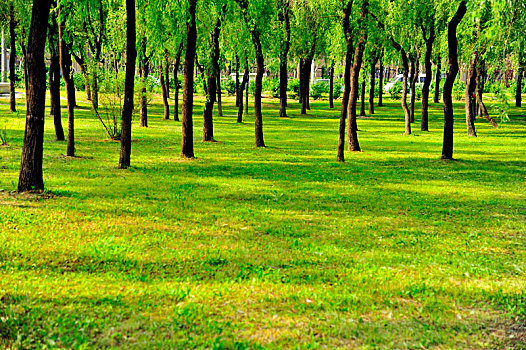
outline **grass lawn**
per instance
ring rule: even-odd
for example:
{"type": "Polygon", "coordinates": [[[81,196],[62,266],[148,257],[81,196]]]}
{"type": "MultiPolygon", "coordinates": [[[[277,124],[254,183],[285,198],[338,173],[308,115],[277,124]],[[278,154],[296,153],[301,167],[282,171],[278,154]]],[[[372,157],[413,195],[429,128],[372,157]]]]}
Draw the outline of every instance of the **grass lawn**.
{"type": "Polygon", "coordinates": [[[47,191],[41,195],[16,194],[25,116],[9,114],[6,98],[0,99],[0,128],[6,130],[10,145],[0,148],[0,348],[200,348],[273,349],[292,348],[501,349],[526,347],[526,225],[525,192],[526,109],[512,109],[511,121],[494,130],[485,120],[477,120],[478,138],[467,138],[462,103],[456,104],[454,161],[441,161],[443,106],[431,104],[430,132],[420,132],[418,120],[411,136],[404,136],[403,114],[398,101],[389,101],[373,116],[357,120],[362,153],[346,154],[346,163],[336,162],[339,109],[329,110],[327,101],[314,101],[308,115],[301,117],[298,102],[290,101],[289,119],[278,119],[279,100],[264,99],[264,135],[267,149],[255,149],[252,104],[245,124],[236,124],[232,97],[224,97],[224,117],[214,117],[216,143],[201,143],[203,98],[198,98],[194,116],[196,160],[180,160],[181,123],[162,120],[161,97],[156,96],[149,110],[149,128],[138,128],[138,116],[134,117],[131,167],[127,170],[117,169],[120,144],[109,140],[98,120],[91,114],[82,92],[77,94],[81,108],[76,110],[76,158],[65,158],[66,144],[54,141],[53,119],[47,117],[44,150],[44,180],[47,191]]]}

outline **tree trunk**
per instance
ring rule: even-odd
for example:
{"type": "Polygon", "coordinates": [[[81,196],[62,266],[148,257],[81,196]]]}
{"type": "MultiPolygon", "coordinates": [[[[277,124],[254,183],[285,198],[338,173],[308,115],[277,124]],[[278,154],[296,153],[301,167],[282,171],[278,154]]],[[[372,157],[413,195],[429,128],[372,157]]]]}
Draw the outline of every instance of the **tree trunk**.
{"type": "Polygon", "coordinates": [[[422,92],[422,100],[421,123],[421,131],[428,131],[429,118],[428,117],[429,98],[430,88],[432,77],[432,67],[431,58],[433,46],[434,41],[436,36],[435,37],[434,18],[430,26],[430,30],[429,39],[427,36],[426,29],[424,25],[421,26],[424,40],[426,44],[426,50],[424,60],[425,69],[426,77],[423,85],[422,92]]]}
{"type": "MultiPolygon", "coordinates": [[[[142,54],[139,59],[141,85],[140,87],[141,91],[139,103],[140,127],[148,127],[148,112],[147,89],[147,78],[149,74],[149,60],[146,54],[147,41],[146,37],[141,38],[142,54]]],[[[161,88],[164,89],[165,87],[163,73],[161,68],[161,88]]],[[[164,118],[166,119],[166,109],[164,118]]],[[[164,90],[163,92],[163,99],[164,97],[164,90]]]]}
{"type": "Polygon", "coordinates": [[[259,39],[259,33],[254,30],[253,29],[252,33],[256,54],[256,71],[254,104],[255,120],[255,147],[265,147],[263,136],[263,124],[261,107],[262,81],[264,66],[264,56],[263,56],[261,43],[259,39]]]}
{"type": "Polygon", "coordinates": [[[350,75],[350,89],[348,107],[348,112],[349,116],[347,121],[348,143],[348,151],[357,152],[361,151],[357,136],[356,109],[359,90],[359,75],[363,59],[363,55],[365,48],[365,44],[367,40],[367,32],[364,21],[368,11],[368,1],[364,0],[362,5],[360,17],[361,35],[354,53],[354,61],[350,75]]]}
{"type": "MultiPolygon", "coordinates": [[[[168,87],[166,83],[167,77],[165,76],[166,74],[166,67],[164,67],[164,71],[163,72],[163,67],[160,67],[161,69],[160,79],[162,94],[164,109],[164,120],[169,120],[170,118],[169,103],[168,99],[169,97],[169,91],[168,87]]],[[[165,64],[168,63],[166,59],[165,64]]]]}
{"type": "Polygon", "coordinates": [[[126,9],[127,17],[126,21],[127,25],[126,34],[127,41],[126,52],[126,61],[125,84],[124,100],[122,113],[121,146],[119,164],[120,168],[124,169],[130,166],[131,146],[132,115],[134,106],[134,81],[137,53],[135,44],[136,42],[136,31],[135,0],[126,0],[126,9]]]}
{"type": "Polygon", "coordinates": [[[236,99],[235,107],[239,107],[240,99],[240,90],[239,71],[239,57],[236,53],[235,58],[236,62],[235,79],[236,99]]]}
{"type": "Polygon", "coordinates": [[[183,100],[182,109],[182,137],[181,156],[185,158],[194,158],[193,135],[193,120],[192,116],[193,110],[193,102],[194,64],[196,52],[196,42],[197,38],[196,27],[196,8],[197,0],[189,0],[189,10],[190,18],[187,22],[187,34],[184,73],[183,100]]]}
{"type": "MultiPolygon", "coordinates": [[[[304,91],[304,67],[305,63],[303,58],[300,58],[299,67],[299,82],[298,101],[301,105],[303,101],[304,94],[303,89],[304,91]]],[[[307,110],[303,111],[303,104],[301,114],[305,114],[307,110]]]]}
{"type": "Polygon", "coordinates": [[[60,52],[58,36],[58,28],[56,12],[52,12],[51,17],[51,24],[48,31],[48,45],[50,53],[50,63],[48,76],[50,96],[50,113],[53,117],[56,137],[56,141],[64,141],[65,139],[61,118],[60,84],[61,65],[60,64],[60,52]]]}
{"type": "Polygon", "coordinates": [[[441,72],[441,58],[439,55],[437,59],[437,64],[435,82],[435,88],[434,99],[434,103],[438,103],[440,102],[439,98],[440,94],[440,90],[441,72]]]}
{"type": "Polygon", "coordinates": [[[335,63],[334,60],[332,60],[330,69],[329,74],[329,80],[330,78],[329,87],[329,106],[331,109],[334,108],[334,100],[333,96],[334,92],[334,67],[335,63]]]}
{"type": "Polygon", "coordinates": [[[343,26],[346,42],[346,54],[344,76],[344,92],[342,98],[342,103],[339,127],[339,137],[337,153],[337,159],[340,163],[345,161],[344,153],[346,140],[345,141],[346,121],[348,110],[348,106],[350,90],[351,63],[353,59],[353,39],[350,27],[350,15],[352,10],[353,0],[349,0],[343,11],[344,13],[343,26]]]}
{"type": "Polygon", "coordinates": [[[371,63],[370,75],[370,83],[369,98],[369,102],[368,111],[370,115],[374,115],[374,105],[375,85],[376,66],[378,59],[378,57],[376,53],[374,59],[371,63]]]}
{"type": "Polygon", "coordinates": [[[383,93],[384,73],[383,54],[383,52],[382,51],[382,56],[380,59],[380,63],[379,82],[379,91],[378,102],[378,106],[381,107],[383,106],[383,93]]]}
{"type": "Polygon", "coordinates": [[[523,37],[522,39],[519,48],[519,52],[518,57],[519,65],[517,73],[516,95],[515,98],[516,103],[516,107],[521,107],[522,105],[522,82],[526,64],[526,58],[524,43],[525,39],[523,37]]]}
{"type": "Polygon", "coordinates": [[[14,5],[11,1],[10,10],[10,20],[9,24],[10,36],[10,56],[9,65],[10,71],[9,75],[10,85],[10,112],[16,112],[16,105],[15,86],[16,74],[15,69],[16,47],[16,38],[15,29],[16,25],[15,18],[14,5]]]}
{"type": "Polygon", "coordinates": [[[457,32],[457,27],[466,12],[466,2],[462,1],[459,6],[457,12],[448,24],[448,45],[449,57],[448,59],[449,69],[443,91],[444,115],[444,133],[442,155],[441,159],[453,159],[453,126],[454,120],[452,96],[453,85],[459,70],[458,63],[458,52],[457,54],[458,41],[456,36],[457,32]]]}
{"type": "Polygon", "coordinates": [[[174,67],[174,121],[179,121],[179,90],[180,86],[178,78],[178,71],[180,63],[180,60],[183,48],[183,43],[182,41],[177,52],[174,67]]]}
{"type": "Polygon", "coordinates": [[[223,116],[222,103],[222,99],[221,82],[221,78],[220,71],[219,69],[216,73],[217,85],[217,100],[218,114],[219,116],[223,116]]]}
{"type": "Polygon", "coordinates": [[[367,81],[365,69],[364,68],[363,72],[360,100],[361,100],[360,109],[360,115],[361,117],[365,117],[366,115],[365,107],[366,103],[365,98],[366,100],[366,81],[367,81]]]}
{"type": "Polygon", "coordinates": [[[410,123],[414,123],[415,110],[416,92],[416,82],[418,79],[418,70],[417,68],[418,56],[417,54],[413,55],[410,54],[411,69],[410,78],[410,123]]]}
{"type": "Polygon", "coordinates": [[[32,14],[27,53],[27,64],[29,73],[27,88],[27,103],[26,122],[18,186],[18,191],[22,192],[34,190],[44,190],[42,168],[45,112],[46,68],[44,59],[46,38],[50,6],[50,0],[33,0],[32,14]]]}
{"type": "Polygon", "coordinates": [[[66,155],[71,157],[75,156],[74,120],[74,89],[75,91],[72,75],[72,69],[71,71],[72,63],[70,46],[65,43],[63,36],[63,22],[59,26],[60,64],[63,78],[65,83],[67,98],[68,122],[67,150],[66,155]]]}
{"type": "Polygon", "coordinates": [[[468,136],[472,136],[476,137],[475,121],[476,113],[476,71],[475,67],[477,63],[478,56],[477,52],[473,54],[474,58],[470,62],[468,70],[466,74],[465,106],[466,121],[467,131],[468,136]]]}
{"type": "Polygon", "coordinates": [[[286,106],[287,108],[287,96],[288,74],[288,55],[290,47],[290,39],[291,33],[289,11],[289,1],[284,1],[282,5],[282,10],[280,18],[281,22],[284,22],[285,27],[286,37],[284,41],[281,46],[280,63],[280,110],[279,115],[282,119],[287,117],[286,106]]]}
{"type": "MultiPolygon", "coordinates": [[[[169,69],[168,50],[165,50],[164,57],[164,70],[165,86],[166,96],[168,100],[170,97],[170,88],[169,69]]],[[[169,119],[169,115],[168,113],[168,118],[165,119],[169,119]]],[[[169,111],[169,107],[167,107],[168,109],[169,111]]]]}
{"type": "MultiPolygon", "coordinates": [[[[247,58],[246,65],[243,77],[242,82],[238,90],[239,93],[238,98],[238,111],[237,122],[242,124],[243,120],[243,92],[246,86],[248,86],[249,78],[249,71],[248,60],[247,58]]],[[[247,91],[247,106],[248,104],[248,89],[247,91]]]]}
{"type": "Polygon", "coordinates": [[[213,116],[213,107],[217,97],[217,77],[216,75],[219,70],[219,40],[221,25],[221,20],[219,17],[215,24],[211,38],[211,58],[210,56],[211,63],[206,70],[207,79],[206,98],[205,107],[203,113],[203,142],[214,141],[213,116]]]}

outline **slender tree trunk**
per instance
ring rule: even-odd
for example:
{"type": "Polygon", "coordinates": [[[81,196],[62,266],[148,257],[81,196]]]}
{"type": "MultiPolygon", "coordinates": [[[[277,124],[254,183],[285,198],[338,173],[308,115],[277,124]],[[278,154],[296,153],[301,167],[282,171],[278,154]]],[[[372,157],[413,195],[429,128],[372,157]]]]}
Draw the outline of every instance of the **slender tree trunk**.
{"type": "Polygon", "coordinates": [[[434,18],[431,23],[430,28],[429,39],[427,36],[427,31],[424,25],[421,26],[424,40],[426,44],[426,50],[424,59],[425,71],[426,75],[422,90],[422,100],[421,123],[421,131],[428,131],[428,120],[429,98],[430,88],[432,77],[432,65],[431,58],[433,46],[434,41],[436,36],[435,37],[434,18]]]}
{"type": "Polygon", "coordinates": [[[519,46],[519,55],[518,53],[519,59],[519,65],[517,73],[516,95],[515,98],[516,103],[516,107],[521,107],[522,105],[522,82],[525,69],[526,65],[526,57],[524,44],[525,38],[522,38],[522,39],[519,46]]]}
{"type": "Polygon", "coordinates": [[[217,77],[216,75],[219,70],[219,40],[221,25],[221,20],[219,17],[215,24],[211,38],[211,65],[206,69],[207,81],[206,97],[205,108],[203,112],[203,142],[214,141],[213,116],[213,107],[217,97],[217,77]]]}
{"type": "MultiPolygon", "coordinates": [[[[144,56],[140,58],[140,63],[141,93],[139,103],[140,127],[148,127],[148,112],[147,89],[146,84],[149,73],[149,63],[147,57],[144,56]]],[[[161,71],[161,88],[164,89],[165,87],[163,80],[164,80],[163,74],[161,71]]],[[[146,46],[146,38],[143,38],[144,45],[143,48],[144,50],[146,46]]],[[[165,119],[166,117],[166,109],[165,111],[165,119]]],[[[163,96],[164,98],[164,91],[163,96]]],[[[142,52],[145,53],[145,51],[142,52]]]]}
{"type": "Polygon", "coordinates": [[[348,149],[352,152],[357,152],[361,151],[357,135],[356,111],[359,88],[359,75],[363,59],[363,55],[365,48],[365,44],[367,40],[367,32],[365,28],[365,20],[368,10],[368,1],[364,0],[362,5],[360,17],[361,35],[354,53],[354,61],[350,75],[350,90],[348,106],[348,114],[349,116],[347,121],[348,143],[348,149]]]}
{"type": "Polygon", "coordinates": [[[331,109],[334,108],[334,96],[333,98],[334,92],[334,67],[335,63],[333,59],[331,62],[330,72],[329,70],[329,80],[330,78],[329,87],[329,106],[331,109]]]}
{"type": "Polygon", "coordinates": [[[256,51],[256,65],[257,71],[256,71],[254,104],[255,120],[255,147],[265,147],[263,136],[263,124],[261,107],[262,81],[264,66],[264,56],[263,56],[261,43],[259,39],[259,33],[253,31],[253,39],[256,51]]]}
{"type": "Polygon", "coordinates": [[[418,54],[415,54],[415,56],[410,55],[411,66],[410,83],[410,123],[414,123],[415,113],[416,90],[416,83],[418,79],[418,54]]]}
{"type": "Polygon", "coordinates": [[[363,71],[362,84],[361,84],[360,109],[360,115],[361,117],[365,117],[366,115],[365,107],[366,103],[366,83],[367,79],[365,69],[363,71]]]}
{"type": "Polygon", "coordinates": [[[339,127],[339,138],[337,152],[337,159],[340,163],[345,161],[344,153],[346,140],[345,141],[346,124],[346,120],[348,112],[348,108],[351,85],[350,81],[351,71],[351,63],[353,60],[353,38],[350,26],[350,15],[352,11],[353,0],[348,1],[344,10],[343,28],[346,40],[346,54],[344,76],[344,92],[342,98],[342,102],[339,127]]]}
{"type": "Polygon", "coordinates": [[[74,120],[74,85],[72,77],[72,63],[70,51],[70,46],[65,43],[63,36],[63,25],[62,22],[59,26],[60,65],[65,84],[67,96],[68,124],[67,150],[66,155],[72,157],[76,156],[75,155],[74,120]]]}
{"type": "Polygon", "coordinates": [[[57,18],[56,12],[52,12],[51,24],[48,31],[48,45],[50,53],[50,63],[48,76],[50,96],[50,113],[53,117],[56,137],[56,141],[64,141],[65,139],[61,118],[60,84],[61,65],[60,64],[60,52],[58,36],[58,26],[56,16],[57,18]]]}
{"type": "Polygon", "coordinates": [[[236,102],[235,106],[238,107],[239,107],[240,99],[240,90],[239,71],[239,57],[236,53],[235,58],[236,64],[235,77],[236,95],[236,102]]]}
{"type": "Polygon", "coordinates": [[[126,58],[125,88],[122,115],[121,147],[119,163],[120,168],[124,169],[130,166],[131,148],[132,112],[133,114],[134,101],[134,81],[137,53],[135,44],[136,42],[136,31],[135,0],[126,0],[126,9],[127,17],[126,21],[127,25],[126,34],[127,39],[126,58]]]}
{"type": "Polygon", "coordinates": [[[183,100],[182,109],[182,147],[181,156],[185,158],[194,158],[193,135],[193,120],[192,116],[193,110],[193,102],[194,64],[196,52],[196,41],[197,37],[196,28],[196,10],[197,0],[189,0],[189,10],[190,18],[187,22],[187,34],[184,73],[183,100]]]}
{"type": "Polygon", "coordinates": [[[483,113],[482,108],[479,103],[478,100],[482,101],[483,100],[483,96],[485,84],[485,82],[487,78],[485,70],[485,64],[483,61],[479,61],[479,63],[476,68],[477,70],[477,94],[478,112],[478,117],[481,118],[483,117],[483,113]]]}
{"type": "MultiPolygon", "coordinates": [[[[247,59],[244,73],[243,77],[242,82],[238,90],[239,93],[238,98],[238,111],[237,122],[242,124],[243,120],[243,93],[244,89],[248,86],[249,78],[249,72],[248,59],[247,59]]],[[[247,106],[248,104],[248,89],[247,91],[247,106]]]]}
{"type": "Polygon", "coordinates": [[[441,71],[441,58],[439,55],[437,59],[437,64],[435,80],[435,88],[434,99],[434,103],[439,103],[440,101],[439,97],[440,95],[440,91],[441,71]]]}
{"type": "MultiPolygon", "coordinates": [[[[303,58],[300,58],[299,67],[299,83],[298,100],[301,105],[303,103],[304,91],[303,93],[304,87],[304,79],[305,81],[304,74],[304,67],[305,63],[303,58]]],[[[307,110],[303,111],[303,104],[301,114],[305,114],[307,110]]]]}
{"type": "Polygon", "coordinates": [[[250,77],[249,75],[245,91],[245,115],[248,115],[249,109],[249,89],[250,81],[250,77]]]}
{"type": "MultiPolygon", "coordinates": [[[[171,98],[170,97],[170,87],[169,70],[169,66],[170,66],[168,58],[168,50],[165,50],[164,57],[164,71],[165,83],[165,87],[167,99],[171,98]]],[[[168,118],[165,119],[169,119],[169,115],[168,113],[168,118]]],[[[168,109],[169,111],[169,106],[168,109]]]]}
{"type": "Polygon", "coordinates": [[[475,67],[477,63],[478,53],[473,53],[474,58],[470,62],[468,70],[466,74],[465,106],[466,121],[467,131],[468,136],[476,137],[475,121],[476,113],[476,71],[475,67]]]}
{"type": "MultiPolygon", "coordinates": [[[[170,118],[169,103],[168,99],[169,97],[169,91],[168,87],[166,83],[167,77],[165,76],[166,72],[166,67],[164,67],[164,71],[163,72],[163,67],[160,67],[161,69],[160,79],[162,94],[164,109],[164,120],[169,120],[170,118]]],[[[167,63],[167,60],[164,62],[167,63]]]]}
{"type": "Polygon", "coordinates": [[[454,121],[452,95],[453,85],[459,70],[458,63],[458,56],[457,49],[458,45],[457,34],[457,27],[466,12],[466,2],[462,1],[459,6],[457,12],[448,24],[448,46],[449,56],[448,60],[449,64],[449,69],[443,91],[444,111],[444,117],[445,121],[444,126],[444,133],[442,155],[442,159],[453,159],[453,125],[454,121]]]}
{"type": "Polygon", "coordinates": [[[289,1],[282,1],[282,9],[280,19],[285,26],[286,37],[284,41],[281,46],[280,61],[280,110],[279,115],[282,119],[287,117],[286,107],[287,109],[287,96],[288,74],[288,55],[290,47],[290,39],[291,33],[289,11],[289,1]]]}
{"type": "Polygon", "coordinates": [[[383,106],[383,95],[384,75],[384,71],[383,56],[384,54],[382,50],[380,61],[379,84],[379,91],[378,102],[378,106],[381,107],[383,106]]]}
{"type": "Polygon", "coordinates": [[[9,24],[10,38],[10,56],[9,65],[10,71],[9,75],[10,85],[10,112],[16,112],[16,103],[15,86],[16,74],[15,69],[16,47],[16,37],[15,30],[16,26],[14,6],[13,2],[11,2],[10,9],[10,20],[9,24]]]}
{"type": "Polygon", "coordinates": [[[178,78],[178,71],[180,63],[180,60],[183,48],[183,43],[182,41],[177,52],[174,67],[174,117],[174,121],[179,121],[179,90],[180,86],[178,78]]]}
{"type": "Polygon", "coordinates": [[[220,69],[216,72],[217,86],[217,100],[218,114],[219,116],[223,116],[222,103],[222,97],[221,82],[221,78],[220,69]]]}
{"type": "MultiPolygon", "coordinates": [[[[306,60],[305,75],[304,101],[303,100],[306,105],[306,109],[310,111],[310,94],[311,76],[311,72],[313,61],[313,57],[311,56],[306,60]]],[[[311,50],[314,51],[314,49],[311,50]]]]}
{"type": "Polygon", "coordinates": [[[27,65],[31,73],[28,77],[27,92],[27,103],[26,122],[18,186],[18,191],[22,192],[34,190],[43,190],[44,186],[42,168],[45,110],[46,70],[44,58],[46,37],[50,6],[50,0],[33,0],[31,23],[28,42],[27,61],[27,65]]]}
{"type": "Polygon", "coordinates": [[[377,53],[375,53],[375,55],[374,59],[371,63],[370,76],[370,81],[369,100],[368,113],[371,115],[375,114],[374,113],[374,102],[375,88],[375,84],[376,66],[378,59],[377,53]]]}

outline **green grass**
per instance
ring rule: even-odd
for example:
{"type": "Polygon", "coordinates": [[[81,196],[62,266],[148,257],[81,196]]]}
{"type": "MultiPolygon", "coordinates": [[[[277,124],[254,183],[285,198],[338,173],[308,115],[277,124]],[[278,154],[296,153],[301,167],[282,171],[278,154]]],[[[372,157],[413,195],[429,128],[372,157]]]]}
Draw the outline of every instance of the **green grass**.
{"type": "Polygon", "coordinates": [[[202,98],[194,109],[196,160],[180,160],[181,123],[161,120],[162,106],[158,95],[150,109],[149,128],[140,128],[134,118],[131,169],[117,170],[119,143],[109,141],[100,124],[87,108],[76,109],[77,158],[65,158],[65,143],[54,141],[53,121],[47,118],[44,151],[44,178],[47,191],[42,195],[16,194],[25,116],[8,114],[7,99],[0,100],[0,127],[6,129],[10,145],[0,147],[0,272],[0,347],[25,348],[253,348],[341,348],[452,349],[525,348],[526,289],[525,196],[526,109],[512,109],[511,121],[494,130],[483,119],[476,122],[479,138],[467,138],[461,103],[456,104],[455,161],[441,162],[442,124],[441,105],[431,105],[430,132],[420,132],[418,122],[413,125],[414,135],[404,136],[403,117],[399,103],[389,101],[372,117],[358,120],[361,154],[346,153],[347,163],[335,162],[339,111],[327,109],[327,101],[314,101],[308,116],[300,116],[298,102],[290,101],[289,119],[278,119],[278,100],[264,99],[264,134],[268,149],[254,148],[252,105],[246,124],[236,124],[232,98],[225,98],[225,117],[214,117],[216,143],[201,143],[202,98]]]}

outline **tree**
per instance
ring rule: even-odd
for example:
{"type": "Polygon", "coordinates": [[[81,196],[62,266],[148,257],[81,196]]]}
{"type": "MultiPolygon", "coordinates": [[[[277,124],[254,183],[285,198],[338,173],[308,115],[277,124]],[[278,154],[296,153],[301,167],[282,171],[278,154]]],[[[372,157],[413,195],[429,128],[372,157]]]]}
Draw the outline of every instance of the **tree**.
{"type": "Polygon", "coordinates": [[[61,116],[60,87],[61,70],[60,57],[60,47],[57,18],[58,9],[54,3],[50,17],[51,21],[48,31],[48,44],[50,55],[50,63],[48,76],[50,96],[50,113],[53,117],[54,121],[55,131],[57,141],[64,141],[65,139],[62,123],[61,116]]]}
{"type": "Polygon", "coordinates": [[[444,114],[444,133],[442,155],[442,159],[452,159],[453,151],[453,128],[454,120],[452,98],[453,85],[459,70],[458,63],[458,55],[457,50],[458,46],[457,33],[457,28],[467,10],[466,5],[466,1],[461,1],[455,14],[448,24],[448,53],[449,51],[448,61],[449,71],[445,83],[443,92],[444,114]]]}
{"type": "Polygon", "coordinates": [[[134,91],[134,81],[136,61],[137,52],[135,44],[136,42],[136,30],[135,7],[135,0],[126,0],[126,12],[127,16],[126,21],[127,24],[126,31],[127,44],[126,49],[126,66],[125,85],[124,102],[122,112],[122,117],[121,146],[119,162],[119,167],[124,169],[130,166],[131,144],[131,134],[134,91]]]}
{"type": "Polygon", "coordinates": [[[280,61],[280,100],[280,109],[279,116],[283,118],[287,117],[286,109],[287,105],[287,96],[288,74],[288,55],[290,48],[291,33],[290,20],[290,5],[289,0],[279,0],[279,11],[278,16],[284,30],[284,39],[279,42],[281,42],[280,61]]]}
{"type": "Polygon", "coordinates": [[[9,26],[10,40],[10,58],[9,65],[10,71],[9,75],[10,85],[10,112],[16,112],[16,107],[15,84],[16,76],[15,69],[16,47],[16,31],[15,31],[17,23],[16,24],[15,14],[14,1],[12,0],[10,4],[9,26]]]}
{"type": "Polygon", "coordinates": [[[419,18],[421,18],[421,23],[420,27],[422,32],[422,36],[425,43],[424,66],[426,75],[422,89],[422,100],[421,123],[421,131],[428,131],[428,123],[429,115],[428,111],[429,107],[429,99],[430,87],[432,79],[432,64],[431,60],[433,52],[433,45],[436,39],[435,20],[435,11],[434,2],[420,2],[418,7],[419,13],[419,18]]]}
{"type": "Polygon", "coordinates": [[[44,130],[45,112],[46,72],[44,57],[45,49],[47,27],[51,2],[50,0],[34,0],[33,4],[27,51],[28,81],[26,94],[27,98],[27,105],[26,122],[18,186],[18,192],[24,192],[34,190],[43,190],[44,186],[42,170],[44,130]]]}
{"type": "Polygon", "coordinates": [[[185,158],[194,158],[193,135],[193,120],[192,116],[193,110],[193,100],[194,66],[196,51],[196,42],[197,38],[196,23],[196,10],[197,0],[188,0],[188,9],[187,13],[189,17],[186,23],[186,48],[184,70],[183,102],[182,107],[182,133],[181,156],[185,158]]]}

